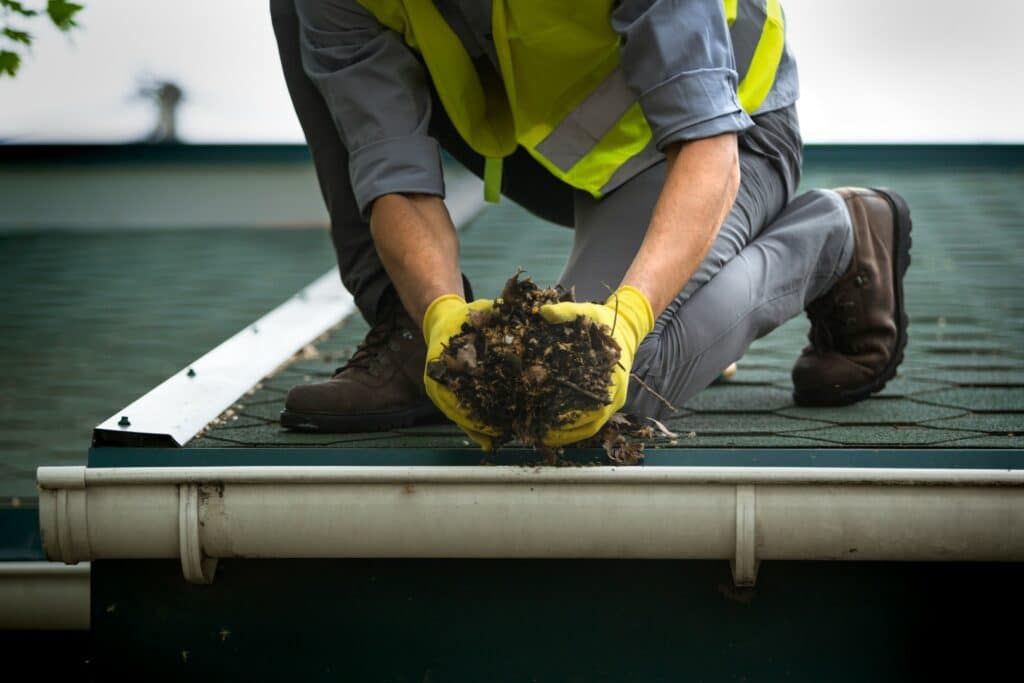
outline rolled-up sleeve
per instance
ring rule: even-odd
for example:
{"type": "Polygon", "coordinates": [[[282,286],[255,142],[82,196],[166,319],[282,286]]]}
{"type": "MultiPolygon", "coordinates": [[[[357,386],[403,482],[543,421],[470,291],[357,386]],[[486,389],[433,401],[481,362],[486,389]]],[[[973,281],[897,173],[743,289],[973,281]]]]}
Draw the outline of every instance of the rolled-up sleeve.
{"type": "Polygon", "coordinates": [[[612,25],[622,38],[621,63],[627,82],[636,93],[659,150],[672,143],[709,137],[729,132],[740,132],[755,124],[740,106],[736,91],[737,75],[731,40],[721,0],[626,0],[613,12],[612,25]]]}
{"type": "Polygon", "coordinates": [[[298,0],[297,7],[300,24],[300,42],[304,70],[323,96],[349,156],[349,170],[355,198],[364,216],[376,197],[390,193],[421,193],[445,196],[439,145],[427,132],[431,114],[431,97],[425,69],[398,34],[381,25],[372,14],[352,0],[298,0]]]}

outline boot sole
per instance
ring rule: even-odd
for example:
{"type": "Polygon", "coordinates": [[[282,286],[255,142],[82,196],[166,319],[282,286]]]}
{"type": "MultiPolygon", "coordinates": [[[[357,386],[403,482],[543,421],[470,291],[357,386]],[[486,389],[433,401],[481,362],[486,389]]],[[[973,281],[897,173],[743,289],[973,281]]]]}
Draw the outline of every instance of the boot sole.
{"type": "Polygon", "coordinates": [[[384,431],[390,429],[430,424],[442,423],[446,420],[445,416],[432,405],[384,413],[343,414],[302,412],[283,410],[280,414],[280,422],[283,427],[296,431],[315,433],[343,433],[384,431]]]}
{"type": "Polygon", "coordinates": [[[887,200],[892,210],[896,235],[896,252],[893,259],[893,267],[897,328],[897,342],[895,351],[887,364],[873,382],[858,388],[826,395],[793,393],[794,402],[801,406],[845,406],[861,401],[882,390],[890,380],[895,377],[898,367],[903,361],[908,338],[909,319],[905,311],[903,280],[911,261],[912,231],[912,221],[909,208],[902,196],[890,190],[882,188],[869,188],[887,200]]]}

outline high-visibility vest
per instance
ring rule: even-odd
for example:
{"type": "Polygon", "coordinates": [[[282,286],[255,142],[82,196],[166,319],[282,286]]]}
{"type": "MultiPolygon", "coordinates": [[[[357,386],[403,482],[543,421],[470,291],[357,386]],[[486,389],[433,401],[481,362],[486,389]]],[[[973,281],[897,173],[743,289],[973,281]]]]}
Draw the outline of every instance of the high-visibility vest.
{"type": "MultiPolygon", "coordinates": [[[[459,134],[473,150],[485,157],[485,198],[497,202],[501,181],[501,160],[521,145],[550,172],[572,186],[600,197],[663,158],[653,145],[651,129],[620,67],[620,37],[610,25],[613,0],[574,2],[530,0],[493,0],[492,35],[500,67],[499,78],[483,79],[463,45],[431,0],[359,0],[382,24],[402,35],[406,43],[422,56],[444,108],[459,134]]],[[[723,0],[739,72],[738,99],[745,112],[754,113],[769,94],[784,50],[784,21],[780,0],[723,0]]]]}

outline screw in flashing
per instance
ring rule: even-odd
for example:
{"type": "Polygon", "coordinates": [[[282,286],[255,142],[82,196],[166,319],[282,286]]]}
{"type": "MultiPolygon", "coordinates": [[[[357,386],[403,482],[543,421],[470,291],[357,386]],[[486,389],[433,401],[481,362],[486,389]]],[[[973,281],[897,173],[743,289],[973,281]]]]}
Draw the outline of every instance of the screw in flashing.
{"type": "Polygon", "coordinates": [[[120,419],[117,426],[124,427],[128,427],[132,425],[127,415],[123,415],[120,419]]]}
{"type": "Polygon", "coordinates": [[[190,378],[194,377],[196,376],[196,372],[193,368],[189,368],[186,374],[190,378]]]}

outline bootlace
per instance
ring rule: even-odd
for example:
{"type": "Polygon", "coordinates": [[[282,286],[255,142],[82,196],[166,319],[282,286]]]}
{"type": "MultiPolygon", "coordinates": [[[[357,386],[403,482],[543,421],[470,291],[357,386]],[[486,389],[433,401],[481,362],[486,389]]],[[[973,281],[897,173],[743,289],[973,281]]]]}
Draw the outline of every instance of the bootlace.
{"type": "Polygon", "coordinates": [[[355,351],[345,364],[335,369],[334,374],[337,375],[350,368],[364,369],[374,374],[379,365],[379,354],[385,347],[397,327],[397,316],[389,315],[381,322],[371,328],[364,339],[357,347],[355,351]]]}

